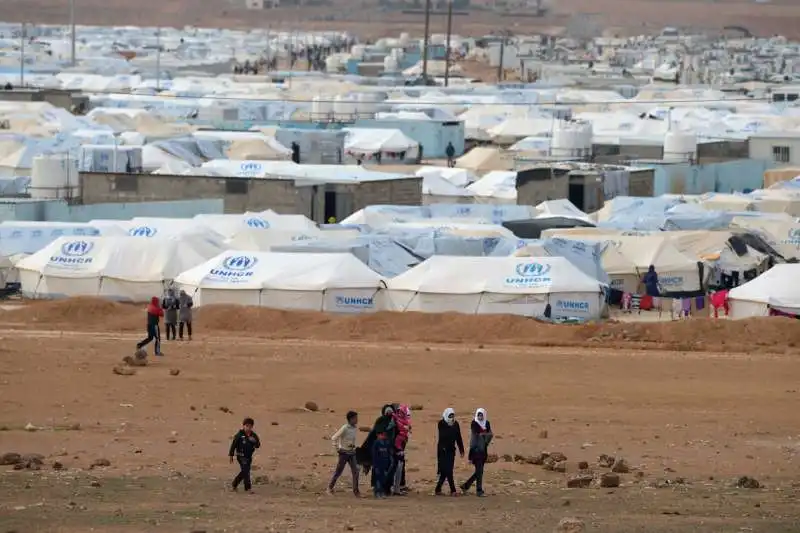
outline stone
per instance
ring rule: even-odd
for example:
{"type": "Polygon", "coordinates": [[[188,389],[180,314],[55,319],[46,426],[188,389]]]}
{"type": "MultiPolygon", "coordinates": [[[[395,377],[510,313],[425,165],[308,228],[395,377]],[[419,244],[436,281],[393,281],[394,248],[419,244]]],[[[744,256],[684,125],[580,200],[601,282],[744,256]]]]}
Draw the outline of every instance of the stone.
{"type": "Polygon", "coordinates": [[[541,430],[539,434],[539,438],[542,439],[547,439],[548,437],[548,431],[546,430],[541,430]]]}
{"type": "Polygon", "coordinates": [[[107,459],[103,458],[100,458],[95,460],[91,463],[90,468],[108,467],[111,466],[111,462],[107,459]]]}
{"type": "Polygon", "coordinates": [[[409,408],[410,408],[412,412],[415,411],[423,411],[424,409],[424,405],[420,404],[411,404],[409,408]]]}
{"type": "Polygon", "coordinates": [[[548,457],[552,459],[556,462],[562,462],[567,460],[567,459],[566,455],[560,452],[551,452],[548,457]]]}
{"type": "Polygon", "coordinates": [[[60,462],[59,461],[55,461],[52,465],[52,468],[55,470],[62,470],[64,467],[64,465],[60,462]]]}
{"type": "Polygon", "coordinates": [[[561,461],[555,464],[552,471],[562,473],[566,473],[567,469],[567,467],[566,462],[561,461]]]}
{"type": "Polygon", "coordinates": [[[503,454],[501,457],[501,459],[505,462],[514,462],[514,456],[513,456],[509,454],[503,454]]]}
{"type": "Polygon", "coordinates": [[[590,487],[594,479],[593,476],[586,474],[577,474],[570,477],[567,481],[567,488],[586,488],[590,487]]]}
{"type": "Polygon", "coordinates": [[[126,376],[131,376],[136,374],[136,370],[129,367],[116,366],[112,368],[112,372],[117,375],[126,376]]]}
{"type": "Polygon", "coordinates": [[[0,465],[6,466],[11,465],[19,464],[22,460],[22,456],[18,453],[11,452],[3,454],[0,458],[0,465]]]}
{"type": "Polygon", "coordinates": [[[224,406],[222,406],[218,408],[221,412],[229,414],[233,414],[233,412],[228,408],[224,406]]]}
{"type": "Polygon", "coordinates": [[[499,460],[499,458],[497,454],[495,454],[491,453],[493,454],[488,454],[486,461],[488,463],[497,463],[499,460]]]}
{"type": "Polygon", "coordinates": [[[531,464],[536,465],[543,465],[545,460],[550,456],[547,452],[542,452],[537,455],[531,457],[531,464]]]}
{"type": "Polygon", "coordinates": [[[610,468],[614,465],[615,461],[615,457],[603,454],[598,457],[598,466],[606,468],[610,468]]]}
{"type": "Polygon", "coordinates": [[[180,373],[180,369],[176,369],[178,368],[174,369],[171,369],[168,373],[172,376],[178,376],[180,373]]]}
{"type": "Polygon", "coordinates": [[[736,487],[740,488],[749,489],[757,489],[762,487],[759,481],[754,478],[747,476],[742,476],[737,479],[736,483],[736,487]]]}
{"type": "Polygon", "coordinates": [[[589,465],[587,461],[580,461],[578,464],[578,469],[581,470],[587,470],[589,467],[589,465]]]}
{"type": "Polygon", "coordinates": [[[585,532],[586,528],[585,523],[577,518],[564,518],[560,520],[553,533],[581,533],[585,532]]]}
{"type": "Polygon", "coordinates": [[[319,411],[319,407],[318,404],[312,401],[307,401],[304,406],[306,410],[311,412],[315,412],[319,411]]]}
{"type": "Polygon", "coordinates": [[[21,461],[29,465],[37,465],[41,466],[44,461],[44,456],[40,454],[26,454],[21,457],[21,461]]]}
{"type": "Polygon", "coordinates": [[[542,465],[543,469],[547,471],[553,471],[555,467],[556,463],[556,461],[549,457],[548,457],[543,461],[542,465]]]}
{"type": "Polygon", "coordinates": [[[90,486],[94,488],[97,488],[101,487],[101,483],[97,480],[94,480],[90,482],[90,486]]]}
{"type": "Polygon", "coordinates": [[[630,472],[630,467],[627,462],[624,458],[618,457],[613,463],[611,467],[612,472],[617,473],[624,474],[630,472]]]}
{"type": "Polygon", "coordinates": [[[620,475],[615,473],[603,473],[600,478],[600,487],[607,488],[616,488],[620,486],[620,475]]]}

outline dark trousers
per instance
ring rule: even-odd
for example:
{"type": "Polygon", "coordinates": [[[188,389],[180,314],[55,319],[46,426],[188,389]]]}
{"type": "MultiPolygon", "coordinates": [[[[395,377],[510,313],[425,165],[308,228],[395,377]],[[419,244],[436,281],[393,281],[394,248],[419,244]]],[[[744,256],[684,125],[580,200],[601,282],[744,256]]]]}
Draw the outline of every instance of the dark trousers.
{"type": "Polygon", "coordinates": [[[456,488],[454,478],[455,452],[453,451],[446,450],[438,452],[438,472],[439,476],[435,491],[437,493],[441,492],[444,482],[447,481],[451,493],[456,493],[456,488]]]}
{"type": "Polygon", "coordinates": [[[167,323],[165,324],[166,334],[166,339],[169,340],[171,339],[174,340],[176,339],[176,324],[174,323],[167,323]]]}
{"type": "Polygon", "coordinates": [[[346,466],[349,466],[351,471],[353,483],[353,493],[359,493],[359,472],[355,454],[340,451],[338,457],[338,463],[329,484],[331,491],[342,474],[346,466]]]}
{"type": "Polygon", "coordinates": [[[465,491],[469,489],[474,482],[476,485],[478,495],[483,493],[483,476],[484,474],[485,460],[480,460],[473,460],[474,468],[474,472],[470,478],[466,481],[462,487],[465,491]]]}
{"type": "Polygon", "coordinates": [[[240,466],[240,471],[233,480],[232,485],[234,489],[238,488],[238,485],[243,482],[245,491],[250,491],[252,487],[251,480],[251,474],[252,459],[241,456],[237,456],[237,460],[240,466]]]}
{"type": "Polygon", "coordinates": [[[390,468],[375,468],[373,465],[373,491],[376,496],[382,496],[387,494],[389,489],[388,485],[390,477],[390,468]]]}
{"type": "Polygon", "coordinates": [[[137,349],[141,349],[148,344],[153,341],[155,342],[155,353],[160,355],[161,351],[160,338],[160,333],[158,325],[147,325],[147,337],[143,340],[137,343],[137,349]]]}
{"type": "Polygon", "coordinates": [[[191,321],[187,322],[181,321],[179,324],[179,335],[180,339],[183,339],[184,335],[184,324],[186,327],[187,333],[189,338],[191,339],[192,335],[192,323],[191,321]]]}

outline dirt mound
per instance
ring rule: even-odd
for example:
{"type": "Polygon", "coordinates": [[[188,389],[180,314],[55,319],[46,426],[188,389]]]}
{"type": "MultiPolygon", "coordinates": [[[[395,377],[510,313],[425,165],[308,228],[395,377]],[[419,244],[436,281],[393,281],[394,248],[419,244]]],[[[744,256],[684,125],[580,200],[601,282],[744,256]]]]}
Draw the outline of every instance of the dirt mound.
{"type": "Polygon", "coordinates": [[[60,327],[73,326],[75,330],[97,329],[115,331],[141,330],[144,326],[144,314],[142,306],[113,302],[97,298],[85,297],[77,297],[68,299],[49,301],[32,301],[27,308],[18,312],[27,324],[34,328],[45,328],[58,325],[60,327]]]}
{"type": "Polygon", "coordinates": [[[197,330],[218,333],[245,331],[252,335],[274,338],[294,338],[339,341],[399,341],[411,343],[452,343],[551,346],[623,346],[685,351],[694,350],[736,352],[763,351],[783,353],[800,345],[800,321],[773,317],[737,321],[702,319],[660,323],[641,323],[609,322],[578,325],[556,325],[525,318],[506,315],[471,316],[452,313],[437,314],[409,313],[379,313],[357,316],[344,316],[311,312],[294,312],[232,306],[211,306],[197,311],[197,330]]]}

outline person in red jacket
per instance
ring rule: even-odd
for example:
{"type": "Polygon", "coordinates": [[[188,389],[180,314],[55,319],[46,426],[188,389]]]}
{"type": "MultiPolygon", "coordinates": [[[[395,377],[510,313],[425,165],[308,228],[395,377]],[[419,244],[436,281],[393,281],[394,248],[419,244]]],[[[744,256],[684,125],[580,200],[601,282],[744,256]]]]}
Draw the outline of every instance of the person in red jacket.
{"type": "Polygon", "coordinates": [[[143,340],[137,343],[137,350],[141,349],[152,341],[155,341],[155,355],[162,356],[160,341],[160,335],[159,326],[160,318],[165,315],[159,301],[159,298],[154,296],[147,308],[147,321],[146,325],[147,337],[143,340]]]}

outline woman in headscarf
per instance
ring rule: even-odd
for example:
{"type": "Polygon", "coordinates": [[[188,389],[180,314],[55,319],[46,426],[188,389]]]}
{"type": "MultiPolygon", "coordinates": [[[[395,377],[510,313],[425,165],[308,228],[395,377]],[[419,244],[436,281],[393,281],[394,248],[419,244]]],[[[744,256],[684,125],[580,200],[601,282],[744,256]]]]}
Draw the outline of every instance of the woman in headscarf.
{"type": "MultiPolygon", "coordinates": [[[[372,429],[365,440],[361,447],[357,448],[356,455],[357,462],[363,467],[365,475],[371,472],[371,451],[378,434],[386,434],[388,440],[393,443],[396,437],[395,430],[395,423],[393,418],[394,410],[391,404],[385,404],[381,410],[381,415],[376,419],[372,429]]],[[[371,486],[375,487],[374,471],[372,471],[371,482],[371,486]]]]}
{"type": "Polygon", "coordinates": [[[442,486],[446,480],[450,489],[450,496],[458,496],[454,480],[454,471],[456,446],[462,458],[464,455],[464,446],[462,437],[460,427],[455,417],[455,411],[451,408],[446,408],[443,413],[442,418],[438,423],[437,458],[437,473],[439,477],[435,490],[436,495],[442,495],[442,486]]]}
{"type": "Polygon", "coordinates": [[[485,409],[478,407],[471,425],[471,435],[468,459],[474,466],[474,473],[461,487],[465,494],[470,488],[474,482],[476,485],[478,497],[484,496],[483,485],[483,477],[485,464],[488,456],[488,448],[493,436],[492,430],[485,409]]]}

